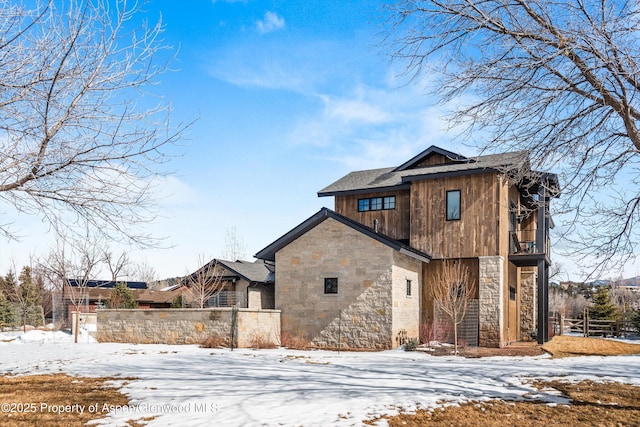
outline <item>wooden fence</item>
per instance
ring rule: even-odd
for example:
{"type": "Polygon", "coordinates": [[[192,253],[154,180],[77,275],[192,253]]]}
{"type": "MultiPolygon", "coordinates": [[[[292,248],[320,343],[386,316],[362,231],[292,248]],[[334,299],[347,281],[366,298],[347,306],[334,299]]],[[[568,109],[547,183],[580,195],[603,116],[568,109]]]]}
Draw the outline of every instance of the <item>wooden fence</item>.
{"type": "Polygon", "coordinates": [[[600,320],[590,319],[588,309],[585,309],[582,319],[569,319],[562,317],[560,323],[562,326],[559,332],[561,334],[569,332],[580,333],[585,337],[596,336],[620,336],[624,329],[622,319],[614,320],[600,320]]]}

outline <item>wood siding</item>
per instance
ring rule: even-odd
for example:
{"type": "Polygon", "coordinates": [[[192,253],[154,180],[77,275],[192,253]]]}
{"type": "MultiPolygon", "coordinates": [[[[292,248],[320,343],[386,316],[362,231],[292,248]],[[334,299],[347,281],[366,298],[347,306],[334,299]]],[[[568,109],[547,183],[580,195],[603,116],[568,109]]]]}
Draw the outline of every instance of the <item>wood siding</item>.
{"type": "Polygon", "coordinates": [[[418,163],[412,166],[410,169],[423,168],[421,167],[441,165],[445,164],[454,163],[451,159],[439,154],[432,154],[418,163]]]}
{"type": "Polygon", "coordinates": [[[505,185],[496,173],[485,174],[443,178],[413,182],[411,187],[410,228],[410,245],[430,254],[435,258],[469,258],[481,256],[508,255],[508,196],[505,185]],[[452,190],[461,190],[461,220],[447,221],[445,213],[446,205],[446,192],[452,190]],[[505,221],[502,228],[507,227],[504,231],[500,229],[500,222],[505,221]]]}
{"type": "Polygon", "coordinates": [[[372,193],[354,195],[338,196],[335,197],[335,211],[368,227],[374,228],[374,220],[378,219],[378,231],[392,238],[399,240],[410,238],[410,194],[408,190],[403,191],[372,193]],[[380,197],[386,196],[395,196],[396,200],[395,209],[362,212],[358,212],[358,200],[363,198],[380,197]]]}

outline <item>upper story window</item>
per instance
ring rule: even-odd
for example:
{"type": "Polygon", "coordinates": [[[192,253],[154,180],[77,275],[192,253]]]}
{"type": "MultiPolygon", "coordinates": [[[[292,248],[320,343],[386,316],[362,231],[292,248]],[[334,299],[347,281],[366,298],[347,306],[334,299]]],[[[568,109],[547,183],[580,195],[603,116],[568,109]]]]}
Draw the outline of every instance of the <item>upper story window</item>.
{"type": "Polygon", "coordinates": [[[379,197],[359,199],[358,202],[358,212],[374,211],[383,210],[388,210],[395,209],[395,196],[387,196],[385,197],[379,197]]]}
{"type": "Polygon", "coordinates": [[[446,196],[446,220],[460,220],[461,204],[461,190],[453,190],[451,191],[447,191],[446,196]]]}

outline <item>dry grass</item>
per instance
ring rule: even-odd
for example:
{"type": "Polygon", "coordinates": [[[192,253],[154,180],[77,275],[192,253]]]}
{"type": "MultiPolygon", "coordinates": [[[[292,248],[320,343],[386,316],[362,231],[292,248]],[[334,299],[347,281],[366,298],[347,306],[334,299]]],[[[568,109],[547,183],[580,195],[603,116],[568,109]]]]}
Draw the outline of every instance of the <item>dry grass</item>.
{"type": "MultiPolygon", "coordinates": [[[[55,427],[82,426],[89,421],[102,418],[108,414],[103,405],[128,405],[128,399],[109,381],[116,381],[131,380],[127,378],[97,378],[73,377],[62,374],[53,375],[14,376],[0,376],[0,403],[2,407],[0,414],[0,426],[40,426],[55,427]],[[80,411],[80,407],[84,407],[84,412],[80,411]],[[90,406],[95,409],[89,411],[90,406]]],[[[135,421],[130,421],[130,426],[141,425],[135,421]]]]}
{"type": "Polygon", "coordinates": [[[220,348],[229,346],[229,342],[228,337],[221,337],[217,335],[210,335],[200,343],[200,347],[205,348],[220,348]]]}
{"type": "Polygon", "coordinates": [[[298,336],[294,336],[289,334],[285,332],[281,334],[281,346],[290,349],[305,350],[310,348],[310,343],[306,338],[298,336]]]}
{"type": "Polygon", "coordinates": [[[555,358],[576,356],[593,355],[604,356],[640,354],[640,344],[631,344],[612,340],[608,340],[596,338],[589,338],[569,336],[555,336],[548,342],[543,345],[542,349],[548,352],[555,358]]]}
{"type": "MultiPolygon", "coordinates": [[[[538,381],[535,386],[553,388],[572,400],[572,404],[553,406],[537,402],[507,402],[499,400],[479,403],[467,403],[460,406],[452,406],[432,411],[421,410],[414,414],[405,414],[386,418],[390,427],[413,427],[418,426],[503,427],[507,426],[528,427],[551,426],[565,427],[570,426],[590,426],[607,427],[640,426],[640,387],[616,383],[595,383],[588,380],[573,384],[556,381],[546,382],[538,381]]],[[[367,423],[374,425],[377,420],[372,420],[367,423]]]]}
{"type": "Polygon", "coordinates": [[[268,338],[261,334],[254,334],[251,341],[251,347],[255,349],[274,349],[279,346],[268,338]]]}
{"type": "MultiPolygon", "coordinates": [[[[509,402],[498,400],[479,403],[470,403],[428,411],[421,410],[414,414],[401,414],[395,417],[387,417],[389,426],[428,426],[493,427],[514,426],[523,427],[554,426],[562,427],[571,426],[592,426],[605,427],[640,426],[640,387],[616,383],[597,383],[590,381],[575,383],[535,380],[534,385],[540,390],[547,388],[555,389],[571,400],[571,405],[561,405],[555,406],[537,402],[509,402]]],[[[567,336],[557,336],[541,347],[555,357],[594,355],[602,356],[640,354],[640,345],[624,343],[610,340],[567,336]]],[[[504,349],[496,349],[493,354],[482,355],[497,355],[504,349]]],[[[527,346],[523,345],[517,349],[527,351],[527,346]]],[[[371,420],[368,424],[374,424],[376,420],[371,420]]]]}

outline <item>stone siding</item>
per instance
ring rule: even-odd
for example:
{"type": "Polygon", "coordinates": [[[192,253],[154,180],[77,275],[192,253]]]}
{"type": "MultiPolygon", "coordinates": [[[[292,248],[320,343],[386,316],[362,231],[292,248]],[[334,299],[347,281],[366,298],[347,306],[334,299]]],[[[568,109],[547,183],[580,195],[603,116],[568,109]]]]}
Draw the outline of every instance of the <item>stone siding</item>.
{"type": "MultiPolygon", "coordinates": [[[[97,311],[97,341],[106,342],[176,344],[196,344],[211,336],[217,336],[228,342],[231,334],[232,316],[232,308],[217,308],[213,309],[107,309],[97,311]]],[[[274,310],[237,309],[236,346],[241,347],[251,347],[258,340],[276,345],[280,344],[280,311],[274,310]]]]}
{"type": "Polygon", "coordinates": [[[521,340],[525,341],[529,341],[533,340],[532,333],[536,331],[537,327],[537,318],[536,314],[537,306],[537,275],[535,271],[521,271],[521,289],[520,298],[521,316],[520,320],[521,328],[521,340]]]}
{"type": "MultiPolygon", "coordinates": [[[[302,338],[314,345],[324,347],[361,348],[376,349],[392,348],[396,345],[393,334],[393,322],[394,274],[402,275],[402,283],[396,286],[404,286],[404,274],[394,272],[394,250],[367,236],[331,218],[324,221],[276,253],[276,281],[275,296],[276,308],[282,311],[282,335],[302,338]],[[324,278],[338,278],[338,294],[324,294],[324,278]]],[[[405,261],[415,270],[416,277],[421,268],[405,261]]],[[[415,314],[417,327],[419,310],[416,304],[415,314]]]]}
{"type": "Polygon", "coordinates": [[[419,339],[420,308],[422,285],[422,263],[414,259],[399,253],[395,253],[395,264],[392,268],[393,288],[393,301],[392,332],[394,339],[394,345],[403,344],[402,340],[413,339],[419,339]],[[407,295],[407,280],[411,280],[411,295],[407,295]]]}
{"type": "Polygon", "coordinates": [[[503,336],[504,312],[503,314],[504,298],[503,294],[504,284],[504,258],[501,256],[487,256],[483,257],[479,257],[479,345],[483,347],[501,347],[504,341],[503,336]]]}

